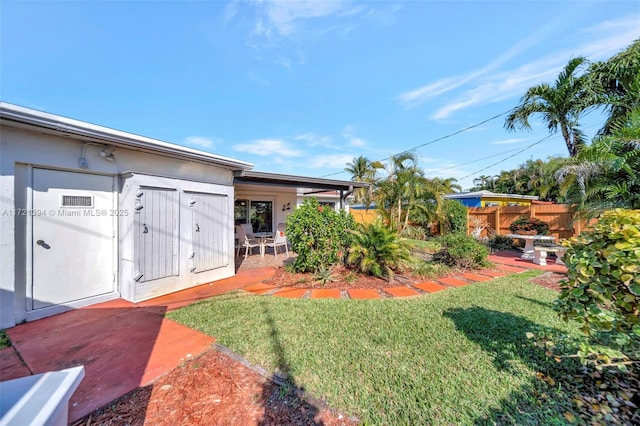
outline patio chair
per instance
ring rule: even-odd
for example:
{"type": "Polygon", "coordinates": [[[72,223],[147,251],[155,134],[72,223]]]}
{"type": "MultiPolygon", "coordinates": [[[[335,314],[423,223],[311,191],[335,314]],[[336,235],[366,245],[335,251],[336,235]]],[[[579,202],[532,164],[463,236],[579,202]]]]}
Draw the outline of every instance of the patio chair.
{"type": "Polygon", "coordinates": [[[236,257],[238,257],[241,248],[244,248],[245,250],[244,258],[247,258],[250,248],[251,250],[255,247],[259,247],[262,252],[262,244],[255,239],[247,237],[244,226],[236,225],[236,231],[238,238],[238,242],[236,246],[236,257]]]}
{"type": "Polygon", "coordinates": [[[264,244],[265,248],[268,247],[272,247],[277,260],[277,247],[284,246],[285,248],[287,258],[289,256],[288,249],[287,238],[285,233],[284,228],[279,226],[276,231],[274,238],[268,238],[264,244]]]}

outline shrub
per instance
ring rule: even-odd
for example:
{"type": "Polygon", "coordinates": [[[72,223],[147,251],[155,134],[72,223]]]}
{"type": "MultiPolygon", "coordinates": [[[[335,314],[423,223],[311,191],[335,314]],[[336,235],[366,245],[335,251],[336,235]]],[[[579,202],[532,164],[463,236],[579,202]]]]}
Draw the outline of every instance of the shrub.
{"type": "Polygon", "coordinates": [[[379,221],[375,221],[369,225],[362,225],[357,231],[353,232],[354,235],[352,245],[349,251],[348,262],[362,272],[378,277],[384,278],[390,280],[394,275],[395,271],[399,270],[410,258],[409,244],[394,231],[389,229],[379,221]]]}
{"type": "Polygon", "coordinates": [[[456,200],[444,200],[442,210],[443,216],[443,220],[441,224],[441,233],[461,233],[466,234],[468,229],[467,216],[467,208],[458,201],[456,200]]]}
{"type": "Polygon", "coordinates": [[[605,213],[591,232],[586,232],[563,243],[568,249],[564,257],[568,270],[568,279],[561,283],[561,291],[556,307],[562,317],[579,321],[582,325],[582,331],[593,338],[590,343],[582,346],[581,355],[606,364],[631,358],[637,361],[640,357],[640,321],[639,317],[640,305],[640,210],[624,210],[618,209],[605,213]],[[606,345],[607,349],[597,348],[602,344],[606,345]]]}
{"type": "Polygon", "coordinates": [[[537,231],[537,234],[542,235],[549,235],[549,225],[545,222],[541,220],[534,217],[521,216],[513,221],[510,226],[510,230],[512,233],[516,233],[519,231],[537,231]]]}
{"type": "Polygon", "coordinates": [[[470,236],[460,233],[451,233],[443,235],[439,239],[443,248],[434,254],[433,260],[454,267],[464,269],[482,267],[488,266],[487,257],[489,253],[487,247],[483,245],[470,236]]]}
{"type": "Polygon", "coordinates": [[[401,232],[401,237],[405,238],[423,241],[427,239],[427,233],[422,226],[406,226],[401,232]]]}
{"type": "Polygon", "coordinates": [[[327,268],[332,265],[344,261],[348,248],[351,243],[352,236],[351,232],[357,227],[353,216],[343,210],[337,212],[331,208],[320,206],[316,198],[308,198],[287,219],[287,237],[293,250],[297,255],[293,263],[293,269],[297,272],[316,272],[323,268],[327,268]]]}
{"type": "Polygon", "coordinates": [[[509,250],[509,249],[513,248],[513,239],[505,236],[494,234],[486,243],[487,247],[493,251],[509,250]]]}

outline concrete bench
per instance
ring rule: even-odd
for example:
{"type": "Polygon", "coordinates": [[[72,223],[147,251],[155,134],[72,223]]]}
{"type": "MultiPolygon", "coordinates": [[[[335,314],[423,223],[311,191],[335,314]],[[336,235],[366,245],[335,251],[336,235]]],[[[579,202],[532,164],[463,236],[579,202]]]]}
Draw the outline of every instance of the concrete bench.
{"type": "Polygon", "coordinates": [[[0,426],[19,425],[43,425],[66,426],[68,418],[68,406],[69,400],[84,377],[84,366],[79,366],[63,370],[51,372],[0,382],[0,426]]]}
{"type": "Polygon", "coordinates": [[[565,265],[561,258],[566,250],[566,247],[554,245],[552,246],[545,246],[542,245],[534,247],[534,252],[533,263],[543,266],[547,266],[547,257],[548,253],[556,253],[556,260],[555,264],[560,265],[565,265]]]}

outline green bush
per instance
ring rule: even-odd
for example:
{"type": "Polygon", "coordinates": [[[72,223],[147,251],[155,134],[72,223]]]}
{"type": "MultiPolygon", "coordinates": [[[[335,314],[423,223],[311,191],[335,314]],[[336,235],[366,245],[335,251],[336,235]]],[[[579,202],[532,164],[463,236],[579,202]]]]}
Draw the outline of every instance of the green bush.
{"type": "Polygon", "coordinates": [[[427,233],[424,227],[420,226],[406,226],[401,232],[401,236],[404,238],[425,241],[427,238],[427,233]]]}
{"type": "Polygon", "coordinates": [[[293,250],[297,255],[293,263],[293,269],[297,272],[316,272],[323,268],[325,269],[335,264],[344,262],[352,237],[351,232],[357,227],[353,216],[343,210],[337,212],[331,208],[321,206],[315,198],[309,198],[288,217],[286,226],[288,239],[293,250]]]}
{"type": "Polygon", "coordinates": [[[348,262],[361,272],[390,280],[394,275],[395,271],[400,270],[411,257],[408,243],[394,231],[389,229],[379,221],[375,221],[369,225],[364,225],[354,232],[353,242],[349,251],[348,262]]]}
{"type": "Polygon", "coordinates": [[[433,261],[440,262],[452,267],[464,269],[483,267],[490,265],[487,259],[489,252],[487,247],[477,241],[473,237],[460,233],[449,233],[438,238],[443,247],[433,255],[433,261]]]}
{"type": "Polygon", "coordinates": [[[563,243],[568,249],[563,258],[568,268],[568,279],[561,283],[561,293],[555,307],[563,318],[576,320],[582,324],[582,331],[591,337],[590,344],[584,344],[580,354],[589,359],[595,359],[597,363],[614,363],[625,359],[640,360],[640,210],[626,210],[618,209],[604,213],[592,232],[586,232],[563,243]]]}
{"type": "Polygon", "coordinates": [[[441,233],[445,234],[450,232],[453,233],[461,233],[466,234],[468,230],[467,213],[467,208],[458,201],[456,200],[445,200],[442,207],[443,219],[441,223],[441,233]]]}
{"type": "Polygon", "coordinates": [[[534,217],[520,216],[510,224],[510,230],[512,233],[516,233],[519,231],[536,231],[540,235],[549,235],[549,225],[545,222],[541,220],[534,217]]]}
{"type": "Polygon", "coordinates": [[[513,248],[513,239],[502,235],[494,234],[486,243],[487,247],[493,251],[497,251],[508,250],[513,248]]]}

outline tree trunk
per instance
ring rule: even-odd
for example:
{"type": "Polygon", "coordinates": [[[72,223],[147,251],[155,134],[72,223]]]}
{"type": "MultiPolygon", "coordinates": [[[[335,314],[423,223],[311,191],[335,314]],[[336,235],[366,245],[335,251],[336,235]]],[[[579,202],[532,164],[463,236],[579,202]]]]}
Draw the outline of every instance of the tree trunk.
{"type": "Polygon", "coordinates": [[[577,150],[575,144],[571,139],[571,137],[567,128],[566,124],[562,123],[560,127],[561,127],[561,129],[562,135],[565,141],[570,157],[575,157],[577,153],[577,150]]]}

